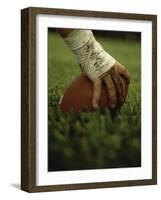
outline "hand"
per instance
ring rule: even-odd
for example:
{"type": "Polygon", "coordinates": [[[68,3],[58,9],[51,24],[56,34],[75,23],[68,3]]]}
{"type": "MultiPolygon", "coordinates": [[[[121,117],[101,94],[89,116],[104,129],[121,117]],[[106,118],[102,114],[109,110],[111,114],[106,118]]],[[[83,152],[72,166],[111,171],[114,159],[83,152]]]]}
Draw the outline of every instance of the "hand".
{"type": "Polygon", "coordinates": [[[113,109],[117,106],[121,106],[125,101],[127,93],[125,86],[126,83],[127,85],[127,89],[130,82],[130,78],[131,79],[128,71],[124,66],[117,62],[116,63],[109,71],[105,73],[100,77],[96,79],[93,80],[93,87],[94,87],[92,103],[93,107],[96,108],[98,107],[98,104],[101,93],[102,85],[102,81],[104,81],[106,85],[108,94],[109,96],[109,106],[112,110],[113,109]]]}

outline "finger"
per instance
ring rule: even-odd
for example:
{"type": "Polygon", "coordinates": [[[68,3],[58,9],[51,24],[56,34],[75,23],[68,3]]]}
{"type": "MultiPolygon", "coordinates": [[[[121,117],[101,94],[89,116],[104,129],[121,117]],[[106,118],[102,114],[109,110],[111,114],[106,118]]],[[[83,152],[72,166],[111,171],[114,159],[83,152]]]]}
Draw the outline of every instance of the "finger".
{"type": "Polygon", "coordinates": [[[125,102],[126,96],[126,86],[127,84],[125,79],[121,77],[120,81],[122,82],[122,98],[121,105],[125,102]],[[126,85],[125,86],[125,84],[126,84],[126,85]]]}
{"type": "Polygon", "coordinates": [[[124,66],[119,63],[116,63],[114,67],[116,71],[117,71],[119,75],[123,76],[129,85],[131,79],[130,75],[128,71],[124,66]]]}
{"type": "Polygon", "coordinates": [[[95,79],[93,82],[93,93],[92,104],[94,108],[97,108],[98,106],[99,98],[100,100],[101,90],[102,84],[100,79],[95,79]]]}
{"type": "Polygon", "coordinates": [[[122,78],[124,89],[124,102],[125,102],[128,92],[128,88],[129,86],[124,78],[122,78]]]}
{"type": "Polygon", "coordinates": [[[113,70],[111,74],[112,79],[115,85],[117,94],[118,104],[122,105],[124,101],[124,92],[123,81],[122,81],[120,76],[119,76],[115,70],[113,70]]]}
{"type": "Polygon", "coordinates": [[[103,78],[105,79],[103,79],[106,85],[107,90],[109,97],[109,107],[111,108],[115,108],[117,99],[116,89],[112,79],[110,75],[108,75],[103,78]]]}

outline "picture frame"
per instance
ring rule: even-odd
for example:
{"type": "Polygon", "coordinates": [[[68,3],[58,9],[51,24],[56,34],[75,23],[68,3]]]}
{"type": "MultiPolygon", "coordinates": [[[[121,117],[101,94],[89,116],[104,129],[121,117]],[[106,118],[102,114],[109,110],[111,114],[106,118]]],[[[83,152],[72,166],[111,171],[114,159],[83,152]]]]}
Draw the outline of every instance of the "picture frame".
{"type": "MultiPolygon", "coordinates": [[[[119,187],[128,186],[151,185],[157,184],[157,17],[156,15],[112,12],[89,11],[81,10],[73,10],[49,8],[30,7],[21,10],[21,189],[28,192],[36,192],[57,191],[66,190],[89,189],[100,188],[119,187]],[[79,176],[80,170],[76,176],[77,181],[69,183],[72,178],[68,177],[70,181],[63,181],[63,175],[62,178],[62,183],[59,182],[60,173],[58,173],[56,178],[54,178],[59,180],[55,183],[53,178],[50,179],[50,185],[43,176],[41,184],[37,184],[38,177],[42,170],[37,168],[43,161],[37,161],[41,156],[37,153],[40,149],[39,146],[42,141],[38,142],[40,128],[38,125],[39,121],[45,121],[42,115],[39,111],[38,103],[38,97],[40,88],[38,88],[38,79],[40,78],[38,74],[40,70],[38,64],[39,62],[38,57],[42,57],[41,51],[39,54],[38,49],[42,47],[38,42],[40,40],[40,36],[37,31],[46,23],[44,30],[48,27],[50,23],[57,28],[60,22],[60,27],[63,27],[65,23],[74,18],[78,19],[74,24],[78,24],[79,28],[86,28],[86,25],[81,25],[87,20],[91,21],[91,26],[89,26],[94,28],[95,21],[92,24],[92,20],[98,20],[105,22],[109,20],[113,20],[112,23],[120,23],[121,27],[121,20],[125,21],[125,24],[134,22],[135,24],[145,22],[146,32],[148,29],[151,43],[148,47],[151,47],[148,52],[151,58],[151,62],[147,71],[150,70],[149,72],[151,93],[151,101],[146,106],[151,106],[151,112],[148,112],[151,125],[151,129],[146,129],[149,138],[147,145],[150,144],[150,149],[148,153],[151,160],[147,162],[147,168],[149,175],[145,178],[126,178],[123,177],[117,180],[110,179],[106,181],[105,171],[101,172],[98,171],[98,176],[105,177],[105,179],[93,181],[79,181],[80,175],[79,176]],[[56,21],[52,21],[53,16],[55,16],[56,21]],[[82,24],[80,20],[84,20],[82,24]],[[44,179],[45,184],[42,183],[44,179]],[[43,21],[41,25],[41,20],[43,21]]],[[[142,144],[143,151],[146,157],[146,145],[142,144]]],[[[83,176],[86,176],[92,170],[88,170],[83,176]]],[[[75,25],[71,23],[67,23],[67,27],[71,24],[71,28],[75,25]]],[[[42,58],[47,64],[47,57],[42,58]]],[[[69,176],[72,176],[72,171],[64,173],[69,173],[69,176]]],[[[144,56],[145,64],[148,57],[144,56]]],[[[144,31],[141,38],[144,39],[144,31]]],[[[142,27],[141,23],[138,27],[142,27]]],[[[44,56],[48,56],[46,52],[44,56]]],[[[118,173],[117,169],[114,173],[118,173]]],[[[42,72],[41,76],[42,78],[42,74],[46,74],[42,72]]],[[[145,124],[147,122],[145,117],[145,124]]],[[[102,29],[104,27],[102,23],[102,29]]],[[[146,112],[144,116],[146,117],[146,112]]]]}

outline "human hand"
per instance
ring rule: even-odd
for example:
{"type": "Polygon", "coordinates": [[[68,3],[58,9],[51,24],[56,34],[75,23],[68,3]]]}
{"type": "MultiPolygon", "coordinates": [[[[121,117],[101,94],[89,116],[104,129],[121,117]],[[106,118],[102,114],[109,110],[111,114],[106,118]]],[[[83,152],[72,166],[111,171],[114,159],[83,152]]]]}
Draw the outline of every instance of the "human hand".
{"type": "Polygon", "coordinates": [[[107,72],[103,74],[99,77],[98,78],[93,80],[93,89],[94,87],[93,93],[92,104],[95,109],[96,107],[97,109],[99,100],[101,93],[102,86],[102,82],[103,80],[106,85],[107,91],[109,98],[109,106],[112,110],[113,109],[122,105],[125,101],[127,95],[128,87],[129,84],[131,79],[128,70],[121,64],[117,62],[116,62],[112,68],[107,72]]]}

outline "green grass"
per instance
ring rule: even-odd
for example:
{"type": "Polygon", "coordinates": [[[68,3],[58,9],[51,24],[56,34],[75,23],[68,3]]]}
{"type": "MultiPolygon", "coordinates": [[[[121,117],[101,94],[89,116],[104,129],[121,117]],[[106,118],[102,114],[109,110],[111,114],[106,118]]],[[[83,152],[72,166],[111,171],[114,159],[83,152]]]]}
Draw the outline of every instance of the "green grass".
{"type": "Polygon", "coordinates": [[[140,42],[133,40],[124,40],[107,38],[98,36],[97,39],[109,53],[115,57],[118,61],[127,67],[132,77],[127,100],[120,112],[113,118],[108,109],[102,111],[96,110],[92,112],[84,112],[78,113],[72,112],[65,114],[60,111],[57,105],[59,100],[65,89],[70,82],[72,78],[80,73],[80,70],[73,55],[59,35],[49,31],[48,40],[48,142],[49,146],[48,153],[48,167],[49,171],[58,170],[75,170],[82,169],[105,168],[128,167],[135,167],[140,166],[141,160],[141,121],[140,82],[140,50],[141,52],[140,42]]]}

